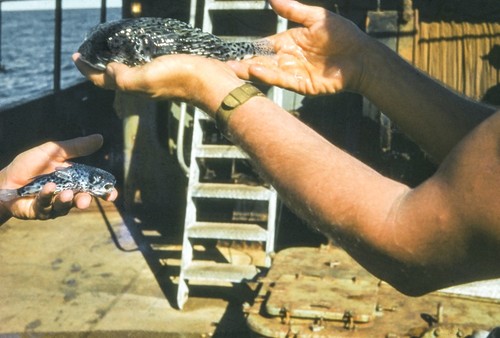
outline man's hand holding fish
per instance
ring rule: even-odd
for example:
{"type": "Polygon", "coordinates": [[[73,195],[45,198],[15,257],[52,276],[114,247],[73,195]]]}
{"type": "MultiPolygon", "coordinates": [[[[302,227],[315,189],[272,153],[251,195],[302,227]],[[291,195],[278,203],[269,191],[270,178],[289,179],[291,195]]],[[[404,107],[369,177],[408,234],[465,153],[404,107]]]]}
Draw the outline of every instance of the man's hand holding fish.
{"type": "Polygon", "coordinates": [[[79,70],[89,78],[96,85],[108,89],[115,89],[124,91],[135,92],[154,99],[173,99],[185,101],[200,107],[208,113],[213,115],[228,92],[246,82],[235,76],[234,71],[226,64],[217,60],[196,56],[182,54],[176,55],[160,56],[150,63],[136,67],[131,67],[115,62],[108,64],[104,72],[96,70],[83,62],[79,59],[80,55],[77,53],[72,56],[79,70]],[[217,85],[213,86],[215,81],[217,85]]]}
{"type": "MultiPolygon", "coordinates": [[[[48,142],[28,150],[20,154],[6,167],[0,171],[0,195],[26,185],[38,176],[46,174],[71,165],[65,161],[72,158],[89,155],[100,148],[103,141],[102,136],[97,134],[59,142],[48,142]]],[[[56,183],[45,183],[36,195],[14,198],[3,198],[0,202],[0,225],[12,217],[23,219],[49,219],[65,215],[74,207],[81,209],[89,208],[92,198],[87,192],[77,193],[72,190],[66,190],[56,193],[57,187],[56,183]]],[[[111,201],[116,199],[118,193],[113,189],[107,196],[107,200],[111,201]]]]}

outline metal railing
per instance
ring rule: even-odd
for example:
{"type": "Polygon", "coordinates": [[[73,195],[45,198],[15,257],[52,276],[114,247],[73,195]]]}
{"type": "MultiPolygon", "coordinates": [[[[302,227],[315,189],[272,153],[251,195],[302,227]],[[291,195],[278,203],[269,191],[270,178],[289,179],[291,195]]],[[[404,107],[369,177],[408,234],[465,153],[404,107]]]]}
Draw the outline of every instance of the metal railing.
{"type": "MultiPolygon", "coordinates": [[[[63,15],[62,4],[63,0],[55,0],[55,4],[54,33],[54,44],[53,77],[53,90],[55,93],[61,91],[61,63],[62,41],[62,25],[63,15]]],[[[6,70],[2,64],[2,3],[8,1],[12,2],[17,1],[23,1],[21,0],[0,0],[0,71],[6,70]]],[[[101,23],[106,21],[107,11],[107,0],[101,0],[100,13],[100,21],[101,23]]]]}
{"type": "Polygon", "coordinates": [[[4,71],[5,69],[2,63],[2,1],[0,0],[0,72],[4,71]]]}

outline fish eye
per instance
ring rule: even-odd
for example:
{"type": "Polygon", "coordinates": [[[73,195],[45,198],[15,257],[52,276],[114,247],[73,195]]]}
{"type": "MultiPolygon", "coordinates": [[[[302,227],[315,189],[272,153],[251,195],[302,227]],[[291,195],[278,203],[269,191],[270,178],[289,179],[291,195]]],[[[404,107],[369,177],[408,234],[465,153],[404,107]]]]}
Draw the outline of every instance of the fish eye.
{"type": "Polygon", "coordinates": [[[104,189],[106,190],[110,190],[113,189],[114,185],[112,183],[108,183],[104,185],[104,189]]]}

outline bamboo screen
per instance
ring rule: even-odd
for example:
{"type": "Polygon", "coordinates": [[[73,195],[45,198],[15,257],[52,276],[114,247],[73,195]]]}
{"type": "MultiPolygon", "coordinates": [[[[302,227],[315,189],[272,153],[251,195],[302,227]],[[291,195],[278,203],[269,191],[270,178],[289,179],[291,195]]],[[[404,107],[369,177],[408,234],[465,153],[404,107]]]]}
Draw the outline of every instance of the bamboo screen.
{"type": "Polygon", "coordinates": [[[487,91],[500,83],[500,68],[499,64],[500,54],[500,23],[492,22],[483,23],[451,22],[419,22],[415,38],[413,54],[409,58],[418,67],[445,84],[471,98],[481,100],[487,91]]]}

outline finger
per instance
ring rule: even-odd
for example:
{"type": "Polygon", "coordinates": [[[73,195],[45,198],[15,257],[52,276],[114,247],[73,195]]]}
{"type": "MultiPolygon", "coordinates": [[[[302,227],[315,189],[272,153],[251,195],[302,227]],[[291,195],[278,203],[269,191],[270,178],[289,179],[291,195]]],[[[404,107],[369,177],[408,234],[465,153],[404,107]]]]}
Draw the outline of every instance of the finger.
{"type": "Polygon", "coordinates": [[[103,71],[100,71],[92,67],[83,61],[82,62],[81,56],[79,53],[75,53],[72,55],[72,59],[75,64],[75,65],[80,72],[86,77],[99,86],[103,86],[105,81],[104,82],[104,77],[105,75],[103,71]]]}
{"type": "Polygon", "coordinates": [[[52,209],[52,200],[55,193],[56,188],[56,184],[51,182],[47,183],[47,185],[46,183],[40,192],[37,196],[35,200],[35,203],[38,210],[47,210],[52,209]]]}
{"type": "Polygon", "coordinates": [[[238,61],[227,61],[226,63],[239,78],[246,80],[256,80],[253,73],[256,66],[260,70],[264,72],[265,69],[277,69],[278,65],[278,61],[276,58],[264,56],[256,56],[256,57],[249,59],[238,61]]]}
{"type": "Polygon", "coordinates": [[[63,141],[53,142],[52,143],[59,156],[63,158],[63,160],[79,157],[86,156],[91,154],[100,149],[103,143],[103,139],[102,135],[98,134],[94,134],[88,136],[75,138],[73,139],[63,141]]]}
{"type": "Polygon", "coordinates": [[[118,196],[118,192],[115,188],[106,198],[106,201],[113,202],[111,201],[115,201],[118,196]]]}
{"type": "Polygon", "coordinates": [[[255,65],[241,62],[231,62],[231,64],[228,64],[240,79],[250,81],[254,83],[258,83],[266,85],[278,85],[277,83],[279,78],[278,74],[270,68],[263,66],[259,65],[255,65]]]}
{"type": "Polygon", "coordinates": [[[272,68],[261,65],[256,64],[250,66],[248,71],[251,79],[270,85],[272,85],[287,89],[297,90],[297,85],[296,87],[297,79],[294,75],[290,73],[284,72],[276,68],[272,68]]]}
{"type": "Polygon", "coordinates": [[[51,218],[52,210],[52,202],[56,187],[55,183],[46,183],[40,192],[35,198],[33,205],[33,209],[35,214],[35,218],[40,219],[46,219],[51,218]]]}
{"type": "Polygon", "coordinates": [[[142,68],[140,66],[134,67],[130,67],[124,64],[116,62],[113,62],[108,64],[106,68],[106,72],[109,76],[111,79],[112,77],[115,82],[117,77],[121,75],[123,72],[127,77],[130,76],[134,76],[136,72],[137,73],[141,73],[136,71],[142,68]]]}
{"type": "Polygon", "coordinates": [[[137,91],[143,88],[146,82],[145,75],[145,67],[129,67],[123,64],[117,63],[116,62],[108,64],[106,69],[106,73],[110,79],[114,82],[115,87],[119,90],[124,91],[137,91]]]}
{"type": "Polygon", "coordinates": [[[105,89],[115,89],[116,85],[115,81],[111,74],[106,71],[99,70],[92,67],[82,60],[79,53],[76,53],[71,56],[75,65],[80,72],[97,86],[101,87],[105,89]]]}
{"type": "Polygon", "coordinates": [[[238,77],[245,80],[249,80],[250,78],[249,70],[250,64],[245,62],[235,61],[229,61],[225,63],[235,72],[235,73],[238,77]]]}
{"type": "Polygon", "coordinates": [[[79,209],[85,209],[89,207],[92,201],[92,197],[90,194],[86,193],[79,193],[75,195],[74,200],[74,205],[79,209]]]}
{"type": "Polygon", "coordinates": [[[73,206],[73,199],[74,195],[72,191],[70,190],[65,190],[67,191],[63,191],[56,195],[54,199],[52,209],[53,209],[52,214],[53,218],[54,217],[62,216],[68,214],[70,210],[73,206]]]}
{"type": "Polygon", "coordinates": [[[326,11],[324,8],[311,6],[306,5],[293,0],[271,0],[270,2],[273,9],[277,14],[289,20],[303,25],[307,27],[311,26],[312,24],[325,17],[326,11]]]}
{"type": "Polygon", "coordinates": [[[134,92],[143,94],[147,94],[152,87],[159,86],[158,82],[166,82],[168,77],[178,72],[180,68],[179,63],[183,64],[193,62],[195,59],[191,59],[184,62],[182,59],[191,55],[180,54],[178,55],[166,55],[158,57],[149,63],[139,66],[133,67],[129,67],[123,64],[114,62],[107,65],[106,72],[110,78],[112,78],[118,90],[129,92],[134,92]],[[157,75],[161,73],[161,77],[157,75]]]}

